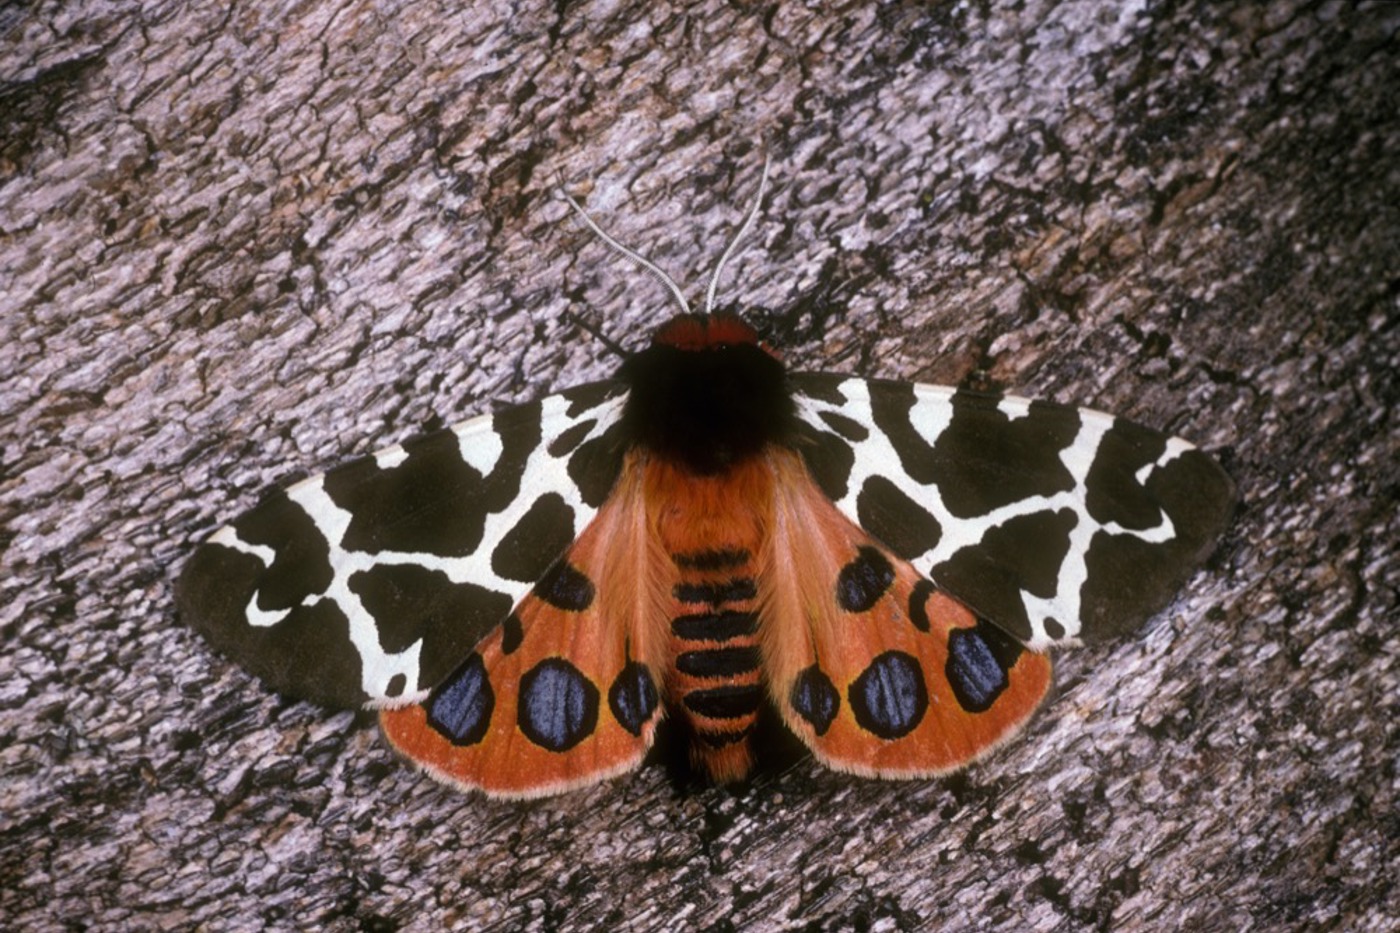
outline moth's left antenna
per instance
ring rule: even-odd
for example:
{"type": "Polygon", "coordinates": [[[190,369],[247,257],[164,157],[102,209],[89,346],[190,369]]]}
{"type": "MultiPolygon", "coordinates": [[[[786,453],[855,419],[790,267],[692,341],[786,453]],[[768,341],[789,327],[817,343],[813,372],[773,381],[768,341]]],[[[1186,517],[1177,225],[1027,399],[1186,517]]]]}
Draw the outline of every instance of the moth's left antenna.
{"type": "Polygon", "coordinates": [[[614,251],[631,261],[667,287],[684,314],[691,314],[691,309],[680,288],[666,273],[653,263],[634,251],[625,246],[606,233],[572,197],[561,188],[560,193],[589,229],[614,251]]]}

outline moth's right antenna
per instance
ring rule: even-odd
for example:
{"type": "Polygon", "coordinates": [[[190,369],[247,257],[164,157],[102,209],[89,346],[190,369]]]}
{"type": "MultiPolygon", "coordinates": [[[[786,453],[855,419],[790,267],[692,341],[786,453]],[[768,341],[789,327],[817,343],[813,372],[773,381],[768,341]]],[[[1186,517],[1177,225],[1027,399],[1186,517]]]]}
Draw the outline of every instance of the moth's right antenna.
{"type": "Polygon", "coordinates": [[[684,314],[691,314],[691,309],[678,285],[659,267],[639,254],[620,243],[599,227],[581,206],[561,188],[560,193],[582,220],[586,226],[610,248],[639,267],[667,287],[684,314]]]}
{"type": "Polygon", "coordinates": [[[761,207],[770,165],[770,158],[765,154],[763,166],[757,192],[747,214],[740,228],[730,241],[720,258],[711,276],[706,295],[705,311],[707,315],[712,313],[719,281],[725,265],[735,252],[741,240],[746,236],[753,224],[761,207]]]}

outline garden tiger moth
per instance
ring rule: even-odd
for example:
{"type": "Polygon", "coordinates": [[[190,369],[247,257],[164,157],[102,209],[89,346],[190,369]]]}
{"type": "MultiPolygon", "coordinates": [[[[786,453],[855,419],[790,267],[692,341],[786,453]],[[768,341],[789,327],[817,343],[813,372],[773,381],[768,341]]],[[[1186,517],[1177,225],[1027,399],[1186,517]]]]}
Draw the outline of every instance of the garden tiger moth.
{"type": "Polygon", "coordinates": [[[663,714],[685,723],[695,763],[720,782],[750,773],[757,717],[770,707],[824,764],[879,778],[935,775],[963,766],[1021,729],[1050,687],[1049,646],[1128,632],[1161,606],[1213,546],[1230,515],[1234,488],[1215,462],[1185,442],[1091,410],[892,381],[788,372],[746,321],[711,311],[719,272],[756,214],[761,193],[711,278],[706,314],[694,314],[665,273],[583,220],[613,247],[668,285],[682,309],[607,382],[587,385],[410,441],[278,492],[198,548],[177,585],[179,610],[209,641],[282,692],[335,705],[378,707],[384,734],[401,752],[438,779],[505,798],[561,792],[633,769],[646,754],[663,714]]]}

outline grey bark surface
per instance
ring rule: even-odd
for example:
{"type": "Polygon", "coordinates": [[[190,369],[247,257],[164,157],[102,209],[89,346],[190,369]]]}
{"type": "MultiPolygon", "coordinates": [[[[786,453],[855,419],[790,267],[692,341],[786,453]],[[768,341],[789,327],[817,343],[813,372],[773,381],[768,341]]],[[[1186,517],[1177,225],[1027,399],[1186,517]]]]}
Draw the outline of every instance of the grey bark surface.
{"type": "Polygon", "coordinates": [[[110,4],[77,1],[0,9],[0,923],[5,929],[757,929],[1391,929],[1400,919],[1397,777],[1400,436],[1400,7],[1380,3],[882,4],[522,4],[494,12],[454,3],[110,4]],[[451,792],[393,758],[368,717],[278,699],[179,625],[171,581],[198,541],[254,503],[261,489],[473,414],[607,374],[616,362],[569,314],[634,347],[670,312],[663,292],[578,228],[554,192],[564,186],[610,230],[698,291],[751,194],[765,151],[773,160],[773,194],[724,292],[781,343],[792,367],[998,388],[1106,409],[1186,436],[1217,454],[1241,487],[1240,514],[1214,559],[1136,639],[1058,655],[1056,691],[1023,735],[960,776],[901,784],[865,781],[782,759],[742,789],[708,788],[655,763],[620,781],[556,799],[509,805],[451,792]]]}

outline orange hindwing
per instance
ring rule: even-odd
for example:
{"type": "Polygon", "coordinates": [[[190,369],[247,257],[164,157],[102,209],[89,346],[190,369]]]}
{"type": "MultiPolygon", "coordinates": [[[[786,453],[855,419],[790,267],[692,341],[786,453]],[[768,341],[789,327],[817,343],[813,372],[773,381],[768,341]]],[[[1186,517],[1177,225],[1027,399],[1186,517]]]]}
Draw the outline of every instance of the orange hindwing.
{"type": "Polygon", "coordinates": [[[483,640],[467,660],[420,704],[381,712],[381,728],[393,746],[439,780],[506,798],[544,796],[591,783],[635,768],[652,742],[661,715],[660,674],[654,660],[660,652],[659,610],[636,582],[653,574],[645,565],[655,557],[647,542],[638,471],[625,469],[615,492],[564,557],[539,581],[506,621],[483,640]]]}
{"type": "Polygon", "coordinates": [[[819,490],[796,455],[778,451],[770,456],[777,475],[772,527],[763,574],[762,646],[770,693],[785,722],[829,767],[870,776],[906,778],[944,773],[967,764],[1020,730],[1040,702],[1052,680],[1049,657],[1029,650],[893,556],[840,513],[819,490]]]}

